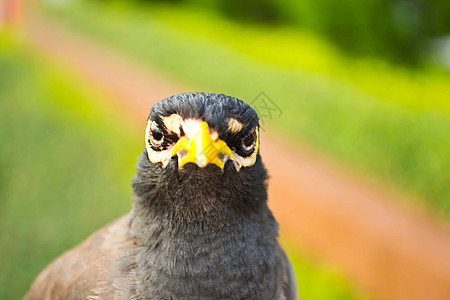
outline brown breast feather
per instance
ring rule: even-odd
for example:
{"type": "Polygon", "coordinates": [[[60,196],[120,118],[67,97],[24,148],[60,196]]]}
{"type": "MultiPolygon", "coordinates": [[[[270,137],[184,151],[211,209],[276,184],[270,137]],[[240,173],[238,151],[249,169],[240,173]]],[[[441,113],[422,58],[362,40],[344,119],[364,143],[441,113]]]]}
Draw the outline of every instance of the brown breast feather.
{"type": "Polygon", "coordinates": [[[24,299],[28,300],[47,299],[51,300],[64,299],[134,299],[133,290],[134,254],[137,248],[127,234],[129,221],[127,216],[123,216],[112,223],[95,232],[85,241],[74,249],[70,250],[51,263],[36,279],[24,299]]]}

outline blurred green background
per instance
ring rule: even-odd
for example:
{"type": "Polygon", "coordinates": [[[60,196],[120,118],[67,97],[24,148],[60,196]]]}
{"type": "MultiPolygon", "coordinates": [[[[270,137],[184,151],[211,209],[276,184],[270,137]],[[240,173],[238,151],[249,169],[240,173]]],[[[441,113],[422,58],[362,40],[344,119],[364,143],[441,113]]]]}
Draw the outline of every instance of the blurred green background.
{"type": "Polygon", "coordinates": [[[269,126],[278,129],[281,135],[293,137],[301,141],[306,141],[337,159],[401,187],[425,201],[440,214],[448,215],[450,211],[450,190],[449,186],[450,150],[450,72],[433,63],[431,58],[420,67],[394,64],[380,56],[368,56],[356,57],[345,52],[333,43],[311,32],[290,26],[237,22],[226,18],[212,10],[197,6],[173,5],[160,1],[156,4],[119,1],[69,1],[64,4],[47,6],[47,13],[71,28],[88,35],[116,50],[124,52],[140,64],[151,68],[156,66],[187,85],[201,86],[203,90],[235,95],[251,103],[263,90],[281,109],[284,115],[272,119],[269,126]]]}
{"type": "MultiPolygon", "coordinates": [[[[438,217],[448,220],[450,213],[450,73],[446,58],[450,51],[445,45],[450,33],[450,1],[404,1],[372,0],[363,2],[351,1],[308,0],[260,1],[189,0],[153,1],[47,0],[41,3],[39,12],[67,27],[127,56],[131,60],[151,70],[155,67],[184,84],[200,87],[205,91],[227,93],[251,102],[262,90],[282,109],[283,115],[267,121],[269,130],[290,139],[292,146],[306,144],[348,167],[368,174],[410,195],[438,217]]],[[[4,25],[0,38],[0,299],[19,299],[26,291],[33,278],[56,256],[85,239],[88,234],[127,211],[131,206],[129,182],[134,173],[134,164],[143,147],[141,134],[127,124],[127,119],[107,104],[109,99],[88,82],[35,51],[22,36],[4,25]]],[[[345,278],[340,271],[282,240],[294,264],[302,299],[363,299],[367,294],[345,278]]]]}

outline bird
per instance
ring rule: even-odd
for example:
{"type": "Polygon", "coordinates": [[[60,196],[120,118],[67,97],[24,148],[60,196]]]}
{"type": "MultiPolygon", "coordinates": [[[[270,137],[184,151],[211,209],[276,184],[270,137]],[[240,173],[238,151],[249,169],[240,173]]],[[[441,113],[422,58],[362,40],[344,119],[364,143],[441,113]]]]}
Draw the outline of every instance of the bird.
{"type": "Polygon", "coordinates": [[[34,281],[24,299],[87,299],[91,300],[112,299],[299,299],[293,270],[290,262],[278,241],[279,233],[278,224],[267,204],[268,174],[263,164],[260,153],[259,117],[255,109],[242,100],[222,94],[196,92],[173,95],[153,105],[147,120],[144,149],[136,165],[137,172],[131,183],[133,205],[130,212],[94,233],[78,246],[59,257],[43,270],[34,281]]]}

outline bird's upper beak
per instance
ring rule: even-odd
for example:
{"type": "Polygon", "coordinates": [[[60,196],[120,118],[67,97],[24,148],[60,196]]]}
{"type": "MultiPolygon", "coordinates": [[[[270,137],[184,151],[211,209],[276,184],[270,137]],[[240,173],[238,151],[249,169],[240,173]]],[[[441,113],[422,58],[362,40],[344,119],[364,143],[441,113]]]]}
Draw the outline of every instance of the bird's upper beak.
{"type": "Polygon", "coordinates": [[[226,161],[233,158],[232,151],[224,141],[218,138],[218,133],[210,131],[206,122],[197,120],[189,120],[184,123],[183,130],[185,131],[185,135],[178,140],[171,152],[171,156],[178,156],[179,167],[183,167],[186,163],[194,163],[203,168],[209,164],[213,164],[223,169],[226,161]]]}

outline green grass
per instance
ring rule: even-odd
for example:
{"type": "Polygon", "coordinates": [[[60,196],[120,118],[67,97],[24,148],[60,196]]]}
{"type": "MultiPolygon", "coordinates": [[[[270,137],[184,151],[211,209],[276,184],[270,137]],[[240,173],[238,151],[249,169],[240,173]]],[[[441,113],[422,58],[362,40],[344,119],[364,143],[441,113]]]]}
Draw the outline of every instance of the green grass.
{"type": "Polygon", "coordinates": [[[314,36],[286,28],[267,28],[233,23],[209,12],[194,12],[185,8],[158,6],[140,6],[111,1],[106,3],[79,1],[73,1],[68,5],[50,8],[50,15],[69,26],[127,54],[144,66],[156,66],[185,83],[200,87],[205,91],[222,92],[252,102],[262,90],[284,111],[281,116],[263,120],[272,132],[278,131],[281,136],[289,137],[295,146],[295,140],[306,141],[323,152],[357,169],[370,173],[391,184],[407,190],[435,211],[448,218],[450,214],[450,154],[450,95],[449,74],[436,69],[410,70],[393,66],[370,58],[353,60],[314,36]]]}
{"type": "MultiPolygon", "coordinates": [[[[129,210],[131,202],[129,181],[134,173],[134,163],[143,146],[141,135],[127,125],[125,118],[109,106],[105,97],[90,87],[85,82],[50,62],[35,55],[13,38],[3,35],[0,39],[0,241],[0,299],[20,299],[25,293],[34,277],[54,258],[85,239],[90,233],[129,210]]],[[[295,248],[288,247],[288,253],[293,262],[302,296],[306,299],[361,299],[338,271],[308,259],[295,248]]]]}
{"type": "Polygon", "coordinates": [[[7,43],[0,37],[0,187],[0,299],[20,299],[37,273],[55,257],[86,238],[89,233],[129,210],[131,204],[129,182],[134,170],[135,158],[141,150],[138,137],[125,131],[126,126],[119,126],[113,122],[118,115],[94,105],[96,96],[89,92],[72,77],[55,67],[33,57],[13,43],[7,43]]]}
{"type": "Polygon", "coordinates": [[[305,257],[309,257],[305,252],[291,244],[286,240],[281,240],[282,245],[288,255],[297,278],[297,286],[300,292],[301,299],[327,300],[370,299],[369,297],[353,286],[346,280],[340,271],[331,265],[311,259],[305,259],[305,257]]]}

